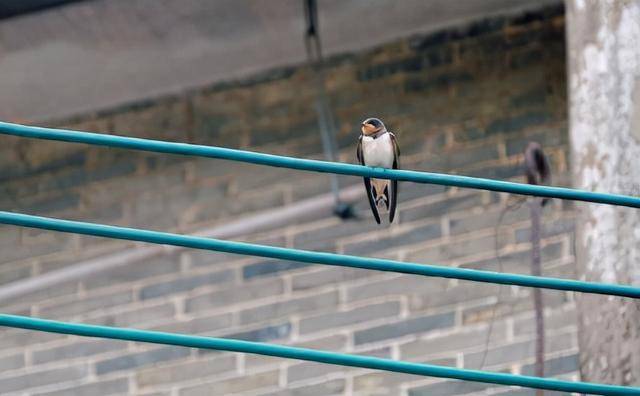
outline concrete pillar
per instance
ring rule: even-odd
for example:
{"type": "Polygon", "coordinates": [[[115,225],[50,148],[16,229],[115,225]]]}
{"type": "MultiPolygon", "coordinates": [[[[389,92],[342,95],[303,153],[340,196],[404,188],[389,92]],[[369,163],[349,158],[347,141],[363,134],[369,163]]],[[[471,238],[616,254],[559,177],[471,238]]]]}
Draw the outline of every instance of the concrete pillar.
{"type": "MultiPolygon", "coordinates": [[[[640,195],[640,0],[567,0],[567,21],[569,65],[570,131],[573,179],[575,187],[588,190],[640,195]]],[[[588,381],[640,385],[640,302],[629,299],[590,295],[578,295],[579,317],[579,337],[582,378],[588,381]]],[[[576,240],[577,268],[579,278],[591,281],[640,285],[640,210],[592,204],[577,204],[579,211],[576,240]]]]}

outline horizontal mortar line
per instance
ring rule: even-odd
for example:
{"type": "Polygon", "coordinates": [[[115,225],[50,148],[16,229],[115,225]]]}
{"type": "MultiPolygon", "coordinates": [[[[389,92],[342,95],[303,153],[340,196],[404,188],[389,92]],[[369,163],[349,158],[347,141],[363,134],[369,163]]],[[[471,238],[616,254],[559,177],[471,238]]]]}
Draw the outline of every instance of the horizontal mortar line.
{"type": "Polygon", "coordinates": [[[359,355],[334,353],[326,351],[220,338],[215,338],[169,333],[61,322],[13,315],[0,314],[0,326],[16,327],[26,329],[84,336],[105,338],[207,349],[249,353],[346,366],[381,370],[435,377],[459,379],[460,380],[520,386],[531,388],[604,395],[640,395],[640,388],[561,380],[455,368],[426,364],[420,364],[359,355]]]}
{"type": "Polygon", "coordinates": [[[24,137],[62,141],[156,152],[223,159],[284,168],[385,179],[471,188],[563,199],[567,199],[640,208],[640,197],[593,192],[566,188],[524,184],[481,178],[406,170],[375,168],[365,166],[283,156],[226,148],[155,140],[77,131],[29,126],[0,122],[0,133],[24,137]]]}
{"type": "Polygon", "coordinates": [[[640,298],[640,288],[626,285],[596,283],[583,281],[476,270],[362,257],[321,252],[308,251],[185,235],[83,222],[66,220],[0,211],[0,223],[26,227],[118,239],[131,240],[166,245],[186,247],[198,249],[311,263],[395,272],[434,277],[442,277],[482,282],[495,283],[600,294],[614,295],[635,298],[640,298]]]}

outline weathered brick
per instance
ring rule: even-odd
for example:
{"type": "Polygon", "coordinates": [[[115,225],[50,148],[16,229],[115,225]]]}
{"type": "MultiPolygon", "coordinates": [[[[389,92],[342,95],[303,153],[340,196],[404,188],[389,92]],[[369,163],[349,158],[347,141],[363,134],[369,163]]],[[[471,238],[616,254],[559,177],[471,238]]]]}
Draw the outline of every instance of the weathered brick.
{"type": "Polygon", "coordinates": [[[94,223],[103,223],[113,225],[127,225],[128,219],[126,216],[126,204],[121,202],[115,202],[117,203],[112,203],[102,206],[92,206],[87,208],[83,220],[94,223]]]}
{"type": "Polygon", "coordinates": [[[400,312],[400,302],[384,302],[386,303],[374,304],[365,306],[345,311],[335,312],[320,315],[301,320],[299,324],[300,328],[299,332],[303,334],[357,324],[369,321],[374,321],[382,318],[398,316],[400,312]]]}
{"type": "Polygon", "coordinates": [[[298,298],[260,306],[244,310],[239,312],[239,320],[241,324],[245,324],[275,319],[296,313],[311,313],[311,312],[331,309],[337,305],[339,297],[336,291],[326,293],[298,298]]]}
{"type": "MultiPolygon", "coordinates": [[[[541,236],[542,238],[554,236],[565,233],[569,233],[573,234],[575,231],[575,219],[559,219],[554,221],[542,223],[541,236]]],[[[531,229],[529,227],[516,230],[516,243],[530,242],[531,238],[531,229]]]]}
{"type": "Polygon", "coordinates": [[[310,266],[313,264],[280,260],[270,260],[254,264],[246,265],[242,270],[244,279],[249,279],[266,276],[274,276],[282,272],[290,271],[310,266]]]}
{"type": "Polygon", "coordinates": [[[493,247],[495,243],[493,236],[484,236],[451,243],[440,244],[427,247],[408,254],[406,260],[413,262],[423,262],[429,264],[442,264],[447,261],[467,256],[475,255],[485,250],[488,246],[493,247]]]}
{"type": "MultiPolygon", "coordinates": [[[[293,346],[312,349],[331,351],[346,351],[348,339],[346,335],[342,334],[337,334],[304,342],[300,342],[291,344],[293,346]]],[[[259,367],[272,366],[288,360],[282,358],[253,354],[245,354],[244,358],[245,362],[245,369],[250,370],[259,367]]]]}
{"type": "Polygon", "coordinates": [[[88,367],[85,365],[77,365],[45,370],[34,371],[24,374],[10,376],[0,379],[0,389],[4,392],[8,392],[24,391],[28,389],[53,384],[82,379],[88,375],[88,367]]]}
{"type": "Polygon", "coordinates": [[[438,218],[447,213],[482,205],[482,196],[479,192],[475,194],[450,197],[440,201],[432,202],[422,205],[406,209],[400,208],[399,217],[402,223],[425,219],[433,217],[438,218]]]}
{"type": "Polygon", "coordinates": [[[342,267],[331,267],[329,268],[323,268],[316,271],[297,274],[292,277],[292,287],[293,291],[312,289],[312,288],[325,286],[337,283],[347,282],[353,280],[375,275],[374,271],[362,269],[342,267]]]}
{"type": "Polygon", "coordinates": [[[416,381],[424,378],[416,375],[411,375],[399,373],[381,372],[375,372],[354,376],[353,381],[353,388],[354,394],[362,394],[379,396],[395,394],[402,394],[401,386],[403,383],[416,381]]]}
{"type": "Polygon", "coordinates": [[[87,171],[85,167],[73,167],[49,174],[49,177],[39,182],[38,185],[39,191],[43,192],[47,192],[59,190],[69,189],[83,185],[87,183],[91,180],[91,173],[87,171]]]}
{"type": "Polygon", "coordinates": [[[444,290],[450,282],[448,279],[440,278],[429,278],[413,275],[400,275],[393,277],[355,285],[351,287],[347,288],[347,300],[350,302],[395,295],[400,296],[410,293],[419,293],[434,289],[437,290],[444,290]]]}
{"type": "Polygon", "coordinates": [[[15,354],[1,357],[0,358],[0,369],[4,372],[24,367],[25,361],[24,353],[15,354]]]}
{"type": "Polygon", "coordinates": [[[111,270],[98,274],[87,279],[83,284],[89,289],[94,289],[100,287],[110,286],[115,284],[120,285],[126,282],[130,282],[155,276],[178,272],[180,268],[179,258],[175,255],[168,256],[162,255],[145,260],[131,263],[125,266],[121,266],[111,270]]]}
{"type": "Polygon", "coordinates": [[[381,347],[374,347],[370,349],[360,350],[358,352],[359,355],[375,357],[390,359],[392,358],[392,354],[393,352],[391,346],[385,346],[381,347]]]}
{"type": "Polygon", "coordinates": [[[38,396],[84,396],[105,395],[125,394],[129,393],[129,382],[128,378],[119,378],[104,381],[92,382],[86,384],[78,385],[77,384],[65,389],[55,391],[35,394],[38,396]]]}
{"type": "Polygon", "coordinates": [[[235,271],[231,270],[223,270],[214,272],[195,275],[157,283],[143,287],[140,291],[140,297],[142,300],[160,297],[169,294],[178,293],[186,291],[190,291],[200,286],[213,285],[222,283],[229,284],[235,284],[235,271]]]}
{"type": "Polygon", "coordinates": [[[454,133],[454,140],[458,142],[466,142],[471,141],[477,139],[481,139],[485,137],[485,130],[474,126],[468,126],[459,130],[454,133]]]}
{"type": "Polygon", "coordinates": [[[19,227],[6,225],[2,225],[0,228],[0,246],[4,247],[11,246],[15,246],[19,244],[21,239],[21,228],[19,227]]]}
{"type": "Polygon", "coordinates": [[[4,269],[0,273],[0,285],[14,282],[23,279],[30,277],[32,273],[32,267],[30,263],[26,265],[14,266],[4,269]]]}
{"type": "MultiPolygon", "coordinates": [[[[500,217],[500,211],[494,211],[490,212],[484,211],[478,214],[452,217],[450,220],[450,230],[451,234],[457,234],[469,232],[487,228],[495,228],[500,217]]],[[[515,222],[525,220],[529,218],[529,211],[525,204],[517,210],[512,210],[506,213],[502,218],[501,225],[513,224],[515,222]]]]}
{"type": "Polygon", "coordinates": [[[108,326],[127,327],[134,325],[138,325],[144,327],[148,327],[150,323],[161,321],[167,321],[173,318],[175,314],[175,307],[173,303],[169,302],[140,308],[118,313],[108,314],[95,318],[89,319],[92,323],[104,325],[108,326]]]}
{"type": "Polygon", "coordinates": [[[187,312],[194,312],[203,311],[215,308],[227,307],[249,301],[282,294],[284,290],[284,284],[282,279],[270,278],[263,281],[250,282],[240,286],[235,286],[231,288],[213,291],[213,292],[186,299],[185,304],[185,308],[187,312]]]}
{"type": "MultiPolygon", "coordinates": [[[[178,205],[179,197],[170,196],[166,193],[162,195],[156,194],[146,196],[144,195],[133,202],[133,208],[132,212],[135,217],[131,220],[137,224],[144,224],[146,228],[161,230],[173,229],[179,226],[181,213],[177,207],[178,205]]],[[[181,210],[183,211],[191,206],[181,201],[181,210]]]]}
{"type": "MultiPolygon", "coordinates": [[[[544,360],[544,377],[551,377],[576,372],[579,370],[579,357],[576,353],[571,355],[544,360]]],[[[535,375],[535,364],[529,364],[522,367],[521,372],[522,375],[535,375]]]]}
{"type": "Polygon", "coordinates": [[[39,214],[43,215],[60,212],[74,208],[77,208],[80,201],[80,196],[77,194],[68,192],[63,195],[55,197],[47,197],[43,199],[40,199],[34,202],[28,203],[24,206],[23,210],[28,213],[39,214]]]}
{"type": "Polygon", "coordinates": [[[58,302],[54,305],[41,307],[39,310],[39,314],[45,317],[54,318],[68,317],[74,315],[90,313],[91,312],[129,303],[133,301],[133,297],[131,291],[122,291],[101,295],[85,297],[79,297],[74,301],[66,301],[58,302]]]}
{"type": "MultiPolygon", "coordinates": [[[[498,303],[463,308],[461,316],[464,325],[484,321],[489,321],[495,310],[497,318],[506,315],[510,315],[517,312],[525,312],[533,309],[533,299],[531,296],[531,291],[527,290],[521,294],[514,296],[504,292],[499,297],[498,303]]],[[[548,309],[553,309],[565,305],[568,301],[567,292],[546,291],[543,295],[543,306],[548,309]]]]}
{"type": "MultiPolygon", "coordinates": [[[[535,342],[532,340],[502,346],[489,349],[486,355],[485,366],[486,367],[512,362],[529,358],[534,356],[535,348],[535,342]]],[[[568,333],[545,338],[545,349],[556,352],[567,351],[574,348],[575,338],[575,334],[568,333]]],[[[484,352],[475,352],[464,355],[464,363],[466,368],[475,369],[480,366],[484,352]]]]}
{"type": "MultiPolygon", "coordinates": [[[[561,309],[552,312],[548,315],[545,316],[545,328],[549,331],[564,328],[571,326],[577,326],[578,321],[577,312],[573,309],[569,310],[565,309],[561,309]]],[[[520,335],[531,334],[535,332],[535,320],[533,316],[519,319],[514,322],[514,333],[518,336],[520,335]]]]}
{"type": "Polygon", "coordinates": [[[459,169],[487,161],[492,161],[499,158],[498,145],[492,142],[469,148],[463,150],[455,149],[443,152],[440,156],[441,159],[440,164],[447,169],[459,169]]]}
{"type": "Polygon", "coordinates": [[[487,134],[493,134],[503,132],[509,132],[523,129],[528,127],[542,124],[549,121],[552,117],[549,113],[537,111],[538,112],[528,112],[517,116],[495,120],[488,125],[486,129],[487,134]]]}
{"type": "MultiPolygon", "coordinates": [[[[432,338],[420,339],[400,345],[400,354],[402,359],[413,360],[419,359],[433,355],[462,351],[466,349],[477,348],[483,346],[486,340],[487,328],[475,329],[463,329],[459,330],[432,338]]],[[[492,343],[505,338],[507,329],[504,322],[496,321],[492,331],[492,343]]]]}
{"type": "Polygon", "coordinates": [[[442,288],[443,283],[438,283],[432,282],[430,278],[428,281],[429,286],[426,291],[410,295],[409,300],[409,307],[411,311],[422,311],[434,308],[472,301],[496,295],[500,286],[493,284],[462,281],[454,286],[445,284],[442,288]]]}
{"type": "Polygon", "coordinates": [[[38,274],[45,273],[63,268],[74,265],[85,260],[89,260],[98,257],[104,253],[100,251],[94,251],[86,250],[76,254],[41,258],[37,264],[38,274]]]}
{"type": "MultiPolygon", "coordinates": [[[[399,186],[398,200],[399,204],[413,199],[426,197],[438,194],[444,194],[451,188],[443,185],[429,184],[424,184],[408,185],[404,183],[399,186]],[[406,187],[411,186],[410,189],[406,187]]],[[[366,205],[366,201],[362,203],[366,205]]]]}
{"type": "MultiPolygon", "coordinates": [[[[291,202],[295,202],[314,197],[331,191],[331,176],[320,174],[311,175],[301,178],[299,174],[287,180],[296,186],[291,190],[291,202]]],[[[295,223],[300,224],[305,222],[305,220],[313,220],[313,217],[308,217],[302,216],[298,219],[296,219],[295,223]]],[[[314,246],[318,246],[319,245],[309,244],[303,248],[308,249],[314,246]]],[[[338,180],[342,179],[339,175],[338,180]]],[[[329,242],[327,239],[323,242],[329,242]]]]}
{"type": "MultiPolygon", "coordinates": [[[[530,273],[531,263],[531,250],[521,250],[506,254],[501,254],[499,262],[496,258],[487,259],[465,263],[460,266],[466,268],[505,272],[520,273],[530,273]]],[[[564,254],[564,246],[563,242],[555,242],[548,244],[541,249],[540,253],[542,264],[562,258],[564,254]]],[[[549,275],[544,271],[545,275],[549,275]]]]}
{"type": "Polygon", "coordinates": [[[546,103],[547,92],[545,87],[537,86],[533,88],[520,94],[515,95],[510,99],[510,103],[512,107],[517,108],[543,107],[546,103]]]}
{"type": "Polygon", "coordinates": [[[523,154],[529,142],[537,142],[544,145],[543,150],[548,153],[549,148],[568,144],[568,134],[564,133],[556,128],[548,127],[532,134],[510,136],[506,141],[506,152],[507,156],[511,156],[521,154],[523,154]]]}
{"type": "Polygon", "coordinates": [[[34,304],[39,302],[46,301],[59,297],[72,295],[78,293],[79,285],[77,281],[72,281],[59,284],[54,288],[45,288],[41,289],[15,297],[7,298],[3,303],[7,305],[12,304],[25,304],[29,303],[34,304]]]}
{"type": "Polygon", "coordinates": [[[0,349],[24,348],[24,345],[36,345],[65,337],[65,335],[53,333],[37,332],[26,330],[5,329],[0,331],[0,349]]]}
{"type": "Polygon", "coordinates": [[[471,74],[464,72],[453,71],[453,72],[442,74],[432,78],[424,78],[420,77],[416,78],[407,78],[404,85],[404,90],[410,93],[416,93],[425,91],[442,90],[448,89],[452,86],[472,81],[473,78],[471,74]]]}
{"type": "Polygon", "coordinates": [[[183,254],[187,256],[191,266],[195,268],[207,267],[209,268],[215,265],[223,263],[227,264],[228,263],[236,262],[244,257],[237,255],[228,253],[217,252],[205,250],[191,250],[183,253],[183,254]]]}
{"type": "Polygon", "coordinates": [[[254,195],[243,194],[234,199],[226,201],[230,207],[226,210],[232,213],[240,213],[244,214],[283,206],[286,204],[285,190],[283,186],[281,186],[266,191],[261,189],[254,195]]]}
{"type": "MultiPolygon", "coordinates": [[[[530,47],[519,51],[513,51],[511,56],[509,59],[509,66],[513,69],[518,69],[522,68],[527,67],[539,61],[543,54],[542,50],[539,48],[530,47]]],[[[524,122],[525,127],[526,126],[533,121],[528,120],[524,122]]]]}
{"type": "Polygon", "coordinates": [[[295,387],[288,387],[285,389],[274,392],[263,394],[260,396],[321,396],[342,394],[346,388],[346,384],[344,379],[335,379],[317,384],[295,387]]]}
{"type": "MultiPolygon", "coordinates": [[[[33,241],[29,241],[18,245],[14,245],[11,249],[3,249],[0,258],[0,263],[4,263],[42,256],[59,252],[72,248],[76,236],[69,234],[48,232],[37,232],[25,229],[22,236],[34,233],[38,235],[44,235],[39,242],[33,241]]],[[[28,235],[26,238],[30,238],[28,235]]]]}
{"type": "Polygon", "coordinates": [[[378,225],[374,222],[353,220],[355,221],[346,221],[320,228],[316,228],[311,230],[297,233],[294,237],[294,247],[300,249],[318,249],[331,243],[335,244],[335,240],[340,238],[357,234],[362,234],[377,229],[378,225]]]}
{"type": "Polygon", "coordinates": [[[389,237],[380,237],[374,240],[370,240],[361,242],[357,242],[345,245],[344,250],[345,254],[360,255],[371,255],[372,253],[396,247],[407,244],[411,244],[425,241],[437,238],[441,236],[440,222],[423,226],[389,237]]]}
{"type": "Polygon", "coordinates": [[[287,338],[290,334],[291,330],[291,323],[282,323],[284,324],[272,325],[252,330],[245,331],[224,335],[225,338],[235,339],[247,341],[268,341],[287,338]]]}
{"type": "Polygon", "coordinates": [[[136,380],[138,387],[142,388],[182,382],[194,379],[204,380],[206,377],[218,375],[225,372],[232,372],[236,370],[236,359],[235,355],[228,354],[209,358],[169,365],[170,366],[157,367],[141,370],[136,373],[136,380]]]}
{"type": "Polygon", "coordinates": [[[455,321],[455,315],[452,311],[447,313],[439,314],[408,319],[399,322],[383,325],[368,329],[355,332],[354,337],[354,341],[356,345],[379,341],[388,339],[401,337],[412,334],[421,334],[432,330],[449,327],[453,326],[455,321]]]}
{"type": "MultiPolygon", "coordinates": [[[[532,389],[516,389],[518,390],[513,390],[505,392],[500,393],[500,395],[505,396],[536,396],[536,390],[532,389]]],[[[567,392],[544,391],[545,396],[567,396],[567,392]]]]}
{"type": "Polygon", "coordinates": [[[408,396],[438,396],[459,395],[468,394],[474,392],[479,392],[493,386],[490,384],[466,381],[446,381],[409,389],[408,392],[408,396]]]}
{"type": "Polygon", "coordinates": [[[195,334],[208,333],[231,326],[233,318],[231,313],[220,314],[207,316],[199,316],[193,319],[182,321],[174,320],[172,323],[153,327],[153,330],[168,332],[174,332],[186,334],[195,334]]]}
{"type": "Polygon", "coordinates": [[[48,349],[33,351],[32,358],[34,364],[41,364],[56,361],[62,361],[68,359],[72,359],[94,355],[117,350],[123,350],[127,348],[126,342],[109,340],[92,340],[87,342],[77,342],[67,345],[55,347],[48,349]]]}
{"type": "Polygon", "coordinates": [[[490,164],[483,164],[480,166],[476,166],[471,169],[466,170],[462,173],[466,176],[486,178],[497,179],[511,179],[517,177],[524,177],[524,168],[521,164],[507,163],[496,163],[490,164]]]}
{"type": "Polygon", "coordinates": [[[117,371],[134,369],[136,368],[182,358],[186,357],[190,355],[190,349],[181,347],[164,347],[148,351],[135,353],[112,358],[100,361],[95,364],[95,370],[97,375],[102,375],[117,371]]]}
{"type": "Polygon", "coordinates": [[[241,377],[199,385],[182,389],[177,393],[181,396],[209,396],[214,392],[220,394],[232,394],[246,392],[263,388],[274,387],[278,385],[279,379],[279,371],[269,371],[262,373],[247,375],[241,377]]]}
{"type": "Polygon", "coordinates": [[[297,363],[291,366],[287,370],[287,384],[294,384],[297,382],[307,380],[314,378],[321,378],[333,373],[345,373],[353,369],[348,367],[335,365],[310,362],[304,362],[300,363],[297,363]]]}
{"type": "Polygon", "coordinates": [[[92,169],[90,174],[92,180],[97,181],[108,179],[112,179],[132,174],[136,168],[135,162],[133,161],[133,157],[118,156],[118,160],[111,163],[108,166],[104,166],[96,169],[92,169]]]}

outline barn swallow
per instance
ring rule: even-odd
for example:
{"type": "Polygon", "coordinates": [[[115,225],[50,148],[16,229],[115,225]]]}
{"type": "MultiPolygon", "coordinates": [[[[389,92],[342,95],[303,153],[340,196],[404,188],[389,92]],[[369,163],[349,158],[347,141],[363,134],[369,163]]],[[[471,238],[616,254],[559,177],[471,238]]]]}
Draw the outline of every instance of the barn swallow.
{"type": "MultiPolygon", "coordinates": [[[[394,134],[388,131],[382,121],[376,118],[368,118],[362,122],[361,129],[361,133],[357,147],[356,156],[361,165],[388,168],[398,169],[400,165],[399,160],[400,153],[396,138],[394,134]]],[[[380,217],[378,208],[384,205],[389,212],[389,223],[393,222],[397,204],[397,200],[398,184],[397,180],[373,179],[365,177],[364,182],[370,206],[377,224],[380,224],[380,217]]]]}

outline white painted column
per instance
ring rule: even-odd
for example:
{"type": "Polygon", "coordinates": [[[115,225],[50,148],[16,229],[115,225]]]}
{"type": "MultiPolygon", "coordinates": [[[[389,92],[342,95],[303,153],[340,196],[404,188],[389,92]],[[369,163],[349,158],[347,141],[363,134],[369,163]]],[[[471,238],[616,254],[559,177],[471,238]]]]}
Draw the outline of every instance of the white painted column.
{"type": "MultiPolygon", "coordinates": [[[[640,0],[566,0],[569,65],[570,130],[573,178],[575,187],[595,191],[640,195],[640,0]]],[[[581,369],[583,379],[588,381],[640,385],[640,301],[587,294],[578,296],[581,369]]],[[[579,209],[576,246],[578,276],[583,280],[640,285],[640,210],[592,204],[575,204],[579,209]]]]}

